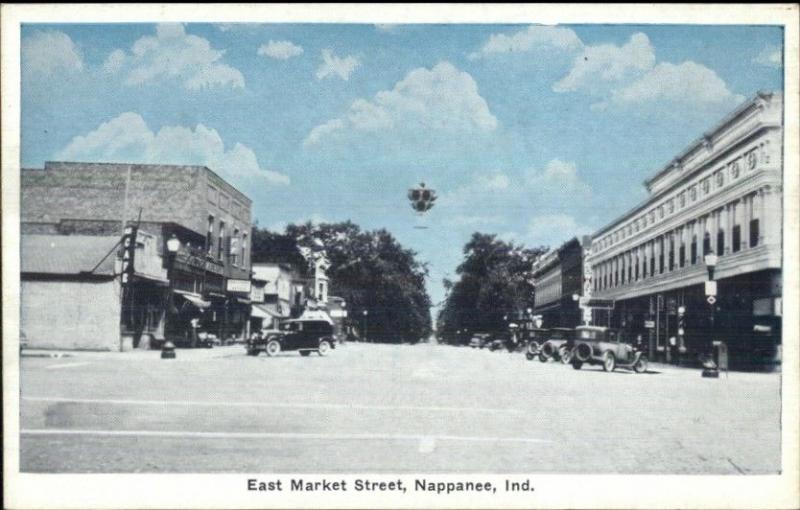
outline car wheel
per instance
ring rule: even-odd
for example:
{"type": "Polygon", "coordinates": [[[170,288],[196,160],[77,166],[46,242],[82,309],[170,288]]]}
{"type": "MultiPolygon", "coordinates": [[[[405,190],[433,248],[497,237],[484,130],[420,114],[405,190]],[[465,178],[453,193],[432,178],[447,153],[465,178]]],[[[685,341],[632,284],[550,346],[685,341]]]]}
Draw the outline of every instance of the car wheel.
{"type": "Polygon", "coordinates": [[[310,355],[311,351],[307,351],[303,350],[305,351],[299,351],[301,356],[306,357],[310,355]]]}
{"type": "Polygon", "coordinates": [[[582,362],[577,360],[573,360],[570,365],[574,368],[573,369],[577,370],[581,369],[583,363],[582,362]]]}
{"type": "Polygon", "coordinates": [[[616,360],[614,354],[608,350],[603,357],[603,369],[607,372],[613,372],[615,368],[616,364],[616,360]]]}
{"type": "Polygon", "coordinates": [[[540,362],[544,363],[548,361],[548,356],[542,352],[538,354],[538,358],[540,362]]]}
{"type": "Polygon", "coordinates": [[[319,342],[319,347],[317,351],[320,356],[325,356],[329,351],[331,347],[331,343],[327,340],[323,340],[319,342]]]}
{"type": "Polygon", "coordinates": [[[571,361],[572,355],[571,350],[566,347],[567,346],[563,346],[559,348],[559,354],[560,360],[562,364],[569,364],[571,361]]]}
{"type": "Polygon", "coordinates": [[[527,351],[525,355],[527,360],[532,361],[536,356],[535,354],[527,351]]]}
{"type": "Polygon", "coordinates": [[[648,361],[646,357],[642,356],[641,356],[638,361],[634,364],[634,371],[637,373],[643,373],[647,371],[648,365],[648,361]]]}
{"type": "Polygon", "coordinates": [[[281,349],[280,341],[276,340],[270,340],[266,346],[266,352],[267,356],[275,356],[280,353],[281,349]]]}

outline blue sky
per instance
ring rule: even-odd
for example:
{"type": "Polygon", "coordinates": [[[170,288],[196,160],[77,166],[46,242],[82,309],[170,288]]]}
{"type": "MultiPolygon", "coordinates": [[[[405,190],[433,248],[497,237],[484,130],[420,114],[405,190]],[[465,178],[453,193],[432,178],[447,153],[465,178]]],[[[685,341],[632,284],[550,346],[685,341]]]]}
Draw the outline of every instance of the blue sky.
{"type": "Polygon", "coordinates": [[[206,164],[251,196],[258,225],[280,230],[287,222],[351,220],[368,229],[385,227],[430,265],[429,291],[435,303],[443,299],[442,276],[454,276],[464,243],[474,231],[491,232],[530,246],[556,246],[574,235],[593,232],[646,197],[642,182],[743,101],[761,90],[782,90],[782,31],[779,27],[631,25],[457,25],[199,24],[25,25],[22,31],[22,166],[39,167],[47,160],[206,164]],[[423,180],[439,192],[438,205],[421,219],[410,209],[405,190],[423,180]]]}

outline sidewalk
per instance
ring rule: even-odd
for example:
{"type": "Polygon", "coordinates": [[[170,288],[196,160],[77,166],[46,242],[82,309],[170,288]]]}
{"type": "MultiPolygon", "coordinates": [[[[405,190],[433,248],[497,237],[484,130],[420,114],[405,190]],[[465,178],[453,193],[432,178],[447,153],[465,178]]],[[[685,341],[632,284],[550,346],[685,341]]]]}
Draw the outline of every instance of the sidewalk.
{"type": "MultiPolygon", "coordinates": [[[[38,349],[21,349],[20,358],[66,358],[89,359],[136,360],[160,359],[161,350],[142,350],[138,349],[122,352],[100,351],[73,351],[38,349]]],[[[175,348],[176,359],[185,359],[196,360],[220,358],[246,353],[243,345],[232,345],[230,346],[218,346],[210,349],[200,348],[191,349],[187,348],[175,348]]]]}

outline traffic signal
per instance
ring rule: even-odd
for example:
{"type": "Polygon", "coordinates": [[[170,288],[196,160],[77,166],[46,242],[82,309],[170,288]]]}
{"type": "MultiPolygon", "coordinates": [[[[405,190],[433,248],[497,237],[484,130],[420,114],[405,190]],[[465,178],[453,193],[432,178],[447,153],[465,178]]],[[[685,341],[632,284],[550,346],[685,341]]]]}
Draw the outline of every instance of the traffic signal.
{"type": "Polygon", "coordinates": [[[122,283],[127,284],[134,273],[134,262],[136,247],[136,240],[138,229],[136,226],[127,226],[124,231],[121,242],[122,248],[122,283]]]}

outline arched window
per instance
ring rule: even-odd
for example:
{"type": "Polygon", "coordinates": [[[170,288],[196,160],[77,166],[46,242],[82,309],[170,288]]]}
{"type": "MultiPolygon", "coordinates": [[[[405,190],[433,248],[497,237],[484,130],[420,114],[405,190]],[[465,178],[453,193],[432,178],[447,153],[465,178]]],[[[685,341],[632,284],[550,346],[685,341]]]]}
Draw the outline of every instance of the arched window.
{"type": "Polygon", "coordinates": [[[711,238],[709,232],[705,232],[703,239],[703,255],[710,254],[711,252],[711,238]]]}

